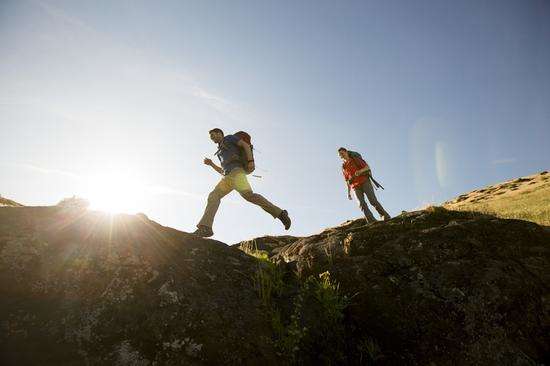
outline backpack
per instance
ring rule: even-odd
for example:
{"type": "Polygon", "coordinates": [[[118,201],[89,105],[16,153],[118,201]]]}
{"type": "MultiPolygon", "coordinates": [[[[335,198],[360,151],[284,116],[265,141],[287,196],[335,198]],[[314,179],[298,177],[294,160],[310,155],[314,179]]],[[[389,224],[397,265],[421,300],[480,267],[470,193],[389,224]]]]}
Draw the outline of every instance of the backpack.
{"type": "MultiPolygon", "coordinates": [[[[247,132],[241,131],[237,131],[239,132],[234,133],[234,136],[238,137],[239,139],[244,141],[248,144],[250,145],[252,153],[252,159],[254,159],[254,150],[253,146],[251,142],[251,137],[247,132]]],[[[243,148],[239,148],[240,152],[240,160],[245,170],[248,165],[248,160],[245,152],[243,148]]]]}
{"type": "MultiPolygon", "coordinates": [[[[368,165],[364,160],[361,155],[360,153],[353,151],[348,151],[349,156],[353,159],[354,163],[357,165],[355,162],[357,160],[363,163],[368,165]]],[[[375,187],[378,188],[384,189],[384,187],[373,178],[372,175],[367,172],[366,172],[362,175],[368,175],[370,180],[374,183],[375,187]]]]}
{"type": "Polygon", "coordinates": [[[368,165],[364,160],[359,152],[352,151],[348,151],[349,156],[351,157],[354,162],[354,163],[357,167],[356,161],[358,161],[366,165],[368,165]]]}

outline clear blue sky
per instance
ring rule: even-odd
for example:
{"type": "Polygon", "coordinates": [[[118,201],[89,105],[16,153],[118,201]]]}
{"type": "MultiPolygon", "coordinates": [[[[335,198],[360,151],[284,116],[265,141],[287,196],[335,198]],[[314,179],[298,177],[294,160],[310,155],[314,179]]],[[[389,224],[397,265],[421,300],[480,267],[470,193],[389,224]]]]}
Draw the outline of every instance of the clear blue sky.
{"type": "MultiPolygon", "coordinates": [[[[347,200],[336,149],[342,145],[362,153],[386,189],[377,195],[392,215],[449,199],[463,192],[514,177],[532,174],[550,168],[550,2],[543,0],[298,1],[55,1],[5,0],[0,3],[0,194],[28,205],[53,205],[64,197],[91,192],[89,186],[100,186],[107,197],[119,174],[130,176],[140,188],[130,187],[132,208],[143,212],[160,223],[191,232],[202,213],[206,196],[220,177],[201,162],[216,151],[206,131],[217,126],[229,133],[243,129],[253,134],[260,179],[250,178],[254,189],[289,211],[294,221],[293,235],[311,234],[361,215],[356,203],[347,200]]],[[[223,200],[215,225],[216,238],[229,243],[266,234],[284,234],[281,225],[234,193],[223,200]]]]}

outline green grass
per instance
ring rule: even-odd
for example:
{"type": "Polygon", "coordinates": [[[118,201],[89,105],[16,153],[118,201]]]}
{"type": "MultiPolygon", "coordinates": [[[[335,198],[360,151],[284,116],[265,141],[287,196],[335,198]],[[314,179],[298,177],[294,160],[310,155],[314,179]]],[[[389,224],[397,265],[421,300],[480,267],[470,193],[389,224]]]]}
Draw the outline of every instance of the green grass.
{"type": "Polygon", "coordinates": [[[328,271],[316,276],[311,276],[301,281],[295,275],[289,283],[285,283],[285,270],[269,260],[267,252],[254,249],[246,252],[257,259],[258,268],[252,279],[259,298],[271,323],[274,336],[274,344],[279,355],[286,364],[294,365],[311,363],[309,357],[313,357],[325,364],[339,364],[345,358],[344,335],[344,311],[350,303],[350,298],[340,292],[338,283],[332,279],[328,271]]]}
{"type": "Polygon", "coordinates": [[[254,286],[263,305],[268,309],[272,309],[272,302],[274,297],[279,297],[283,293],[285,284],[283,280],[284,272],[279,266],[269,260],[267,253],[263,253],[259,251],[251,255],[257,258],[258,262],[258,268],[253,277],[254,286]]]}

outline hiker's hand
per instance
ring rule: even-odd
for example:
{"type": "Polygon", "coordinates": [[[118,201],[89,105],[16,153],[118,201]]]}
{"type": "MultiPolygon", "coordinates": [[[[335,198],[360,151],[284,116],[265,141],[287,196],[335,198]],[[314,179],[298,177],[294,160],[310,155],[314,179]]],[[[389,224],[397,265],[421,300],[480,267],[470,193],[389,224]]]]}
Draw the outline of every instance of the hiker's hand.
{"type": "Polygon", "coordinates": [[[254,161],[250,161],[252,162],[248,162],[247,169],[248,172],[251,173],[255,170],[255,165],[254,161]]]}
{"type": "Polygon", "coordinates": [[[352,197],[350,192],[348,192],[348,199],[351,200],[352,200],[352,197]]]}
{"type": "Polygon", "coordinates": [[[213,161],[211,159],[207,158],[204,159],[204,164],[207,165],[211,166],[213,165],[213,161]]]}

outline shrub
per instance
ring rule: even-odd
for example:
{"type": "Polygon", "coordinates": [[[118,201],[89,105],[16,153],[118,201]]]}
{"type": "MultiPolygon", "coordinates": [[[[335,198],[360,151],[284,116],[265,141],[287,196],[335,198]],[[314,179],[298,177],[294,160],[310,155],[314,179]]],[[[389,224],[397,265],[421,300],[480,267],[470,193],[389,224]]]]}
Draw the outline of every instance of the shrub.
{"type": "Polygon", "coordinates": [[[71,196],[73,197],[65,198],[58,203],[57,206],[65,208],[70,208],[85,209],[90,205],[89,201],[83,198],[75,196],[71,196]]]}

